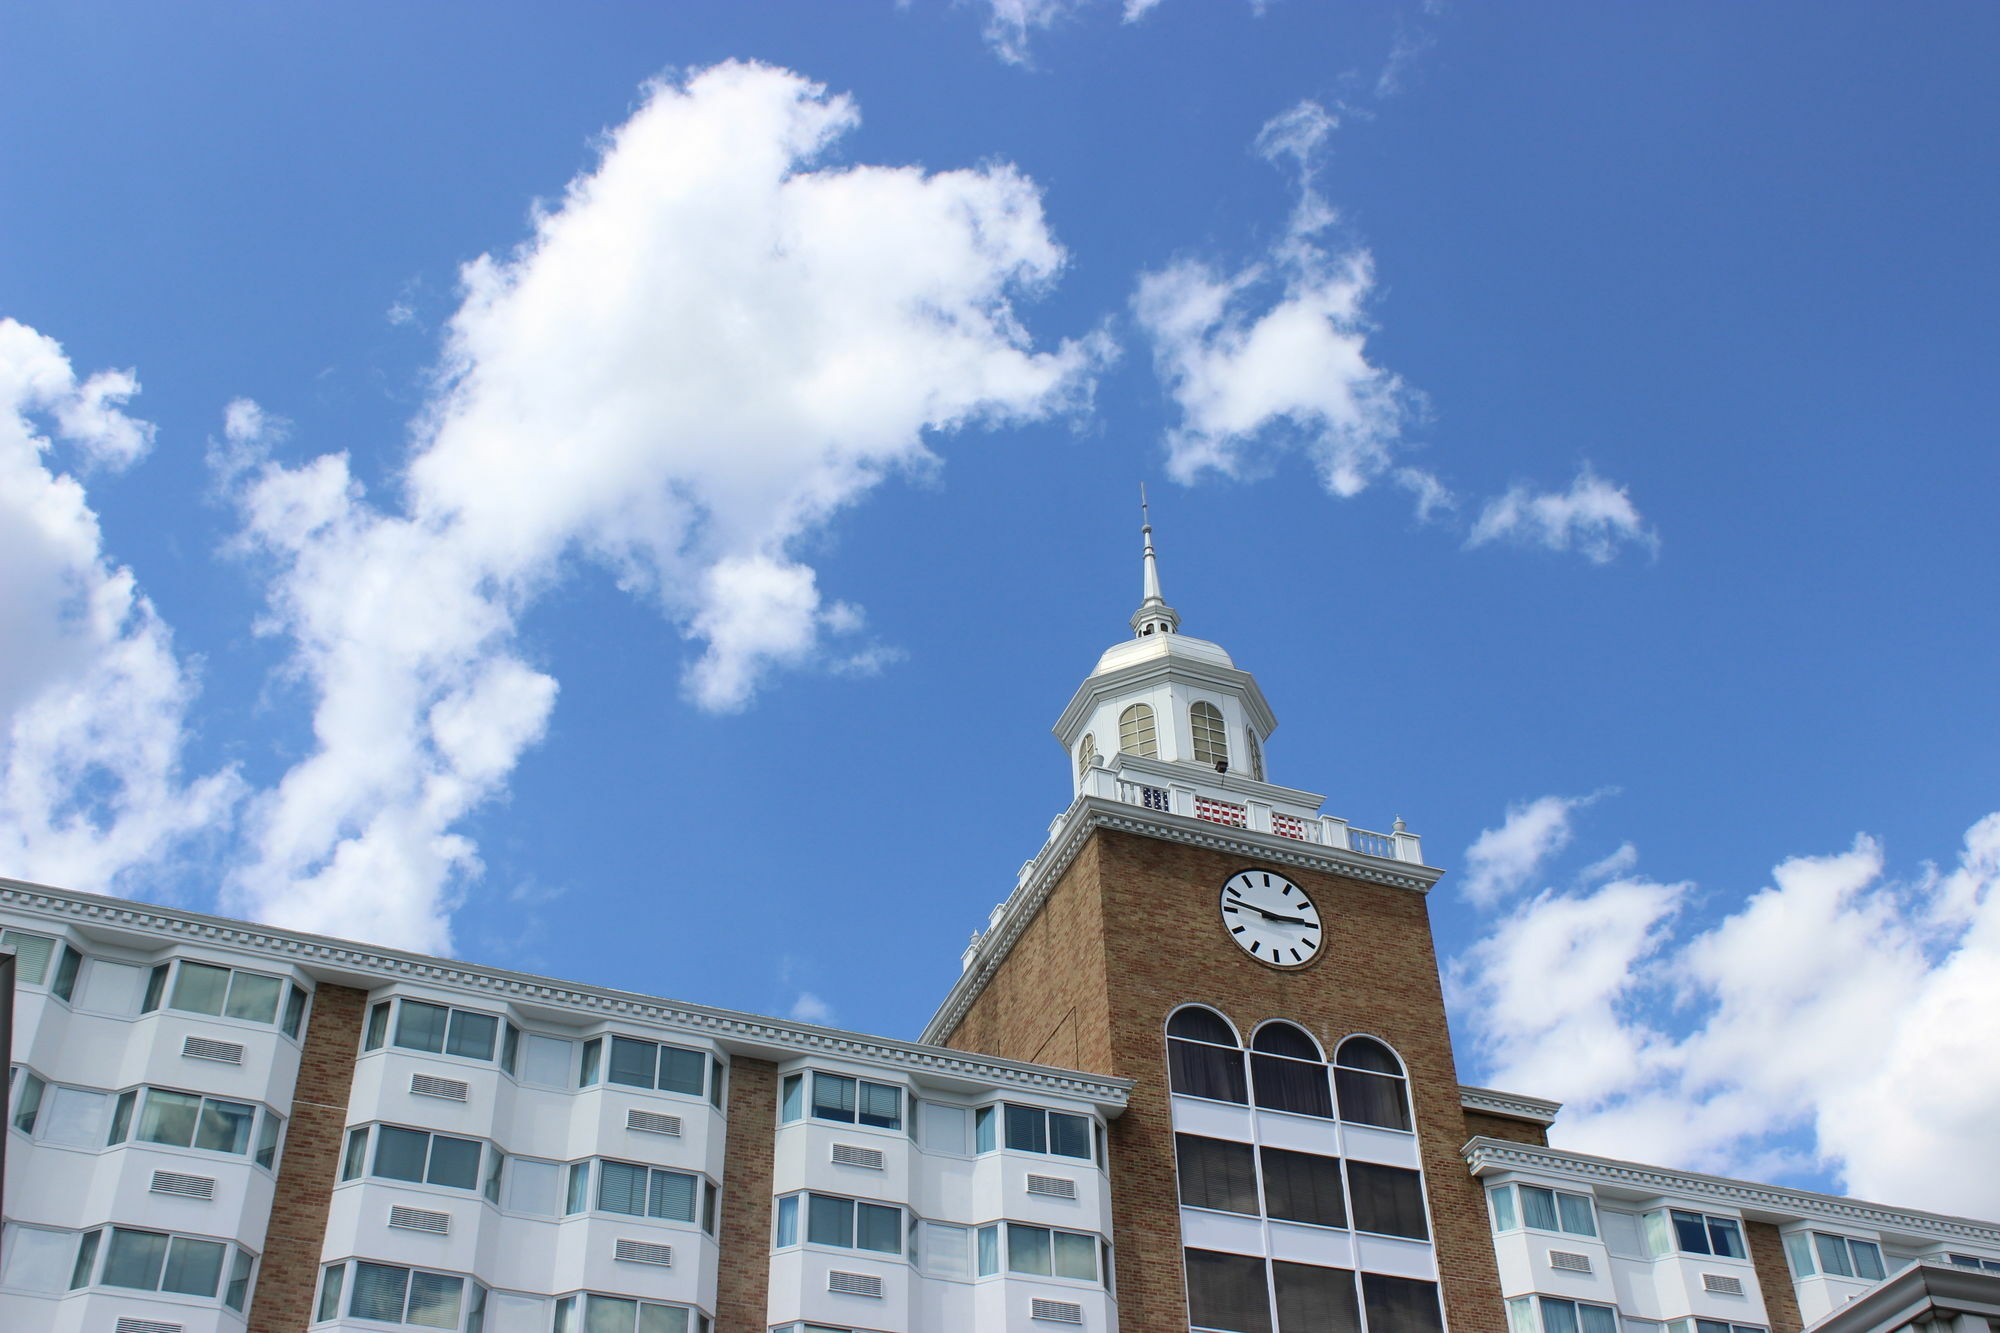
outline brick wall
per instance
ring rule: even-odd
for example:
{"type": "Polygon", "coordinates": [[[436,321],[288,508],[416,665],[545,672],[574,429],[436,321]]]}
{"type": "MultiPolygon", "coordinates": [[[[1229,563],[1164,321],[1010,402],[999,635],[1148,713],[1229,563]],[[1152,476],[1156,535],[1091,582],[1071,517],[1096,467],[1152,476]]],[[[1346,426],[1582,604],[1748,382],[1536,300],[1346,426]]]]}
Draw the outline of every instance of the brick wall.
{"type": "Polygon", "coordinates": [[[1468,1110],[1464,1112],[1467,1137],[1487,1137],[1547,1147],[1547,1128],[1544,1124],[1478,1111],[1468,1110]]]}
{"type": "Polygon", "coordinates": [[[1803,1323],[1789,1266],[1784,1254],[1780,1233],[1776,1225],[1745,1220],[1745,1234],[1756,1277],[1765,1305],[1771,1333],[1799,1333],[1803,1323]]]}
{"type": "Polygon", "coordinates": [[[275,1199],[248,1319],[249,1333],[297,1333],[309,1325],[332,1192],[334,1188],[367,992],[337,985],[320,985],[315,991],[301,1055],[301,1064],[276,1178],[275,1199]]]}
{"type": "Polygon", "coordinates": [[[776,1066],[770,1062],[738,1057],[731,1061],[727,1104],[728,1121],[721,1213],[718,1225],[719,1259],[716,1333],[763,1333],[767,1325],[772,1183],[776,1120],[776,1066]]]}
{"type": "Polygon", "coordinates": [[[1367,1032],[1392,1044],[1408,1066],[1448,1317],[1453,1333],[1501,1333],[1503,1315],[1483,1199],[1457,1152],[1470,1133],[1461,1105],[1424,896],[1292,867],[1282,871],[1311,895],[1329,929],[1317,961],[1293,972],[1270,968],[1247,957],[1229,941],[1217,918],[1217,895],[1228,876],[1259,864],[1250,859],[1138,835],[1098,830],[956,1031],[949,1045],[1027,1059],[1073,1021],[1078,1068],[1137,1079],[1130,1105],[1111,1133],[1111,1180],[1121,1329],[1128,1333],[1166,1333],[1187,1328],[1179,1249],[1175,1171],[1163,1041],[1165,1016],[1180,1003],[1199,1002],[1220,1009],[1245,1032],[1269,1017],[1297,1021],[1329,1048],[1350,1033],[1367,1032]]]}

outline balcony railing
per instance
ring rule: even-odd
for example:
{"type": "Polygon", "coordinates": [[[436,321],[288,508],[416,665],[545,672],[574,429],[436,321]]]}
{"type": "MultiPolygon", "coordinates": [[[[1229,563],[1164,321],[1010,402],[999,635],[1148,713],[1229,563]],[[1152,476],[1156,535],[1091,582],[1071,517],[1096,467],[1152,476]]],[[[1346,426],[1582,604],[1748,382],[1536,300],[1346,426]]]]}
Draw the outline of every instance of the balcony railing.
{"type": "Polygon", "coordinates": [[[1422,864],[1419,838],[1400,829],[1389,834],[1352,827],[1343,820],[1296,807],[1290,811],[1259,800],[1236,801],[1200,790],[1193,784],[1157,785],[1099,769],[1085,785],[1085,794],[1112,795],[1121,802],[1161,813],[1178,814],[1213,823],[1356,852],[1365,855],[1422,864]]]}

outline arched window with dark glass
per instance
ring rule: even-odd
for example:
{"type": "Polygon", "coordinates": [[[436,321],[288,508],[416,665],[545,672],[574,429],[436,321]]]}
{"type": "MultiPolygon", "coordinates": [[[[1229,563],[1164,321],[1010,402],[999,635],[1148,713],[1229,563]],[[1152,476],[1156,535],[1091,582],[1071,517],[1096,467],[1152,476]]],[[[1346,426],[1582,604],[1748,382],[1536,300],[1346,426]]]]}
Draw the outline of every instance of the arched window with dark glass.
{"type": "Polygon", "coordinates": [[[1252,1042],[1251,1066],[1256,1105],[1262,1108],[1331,1119],[1334,1113],[1323,1056],[1314,1040],[1301,1029],[1287,1022],[1269,1022],[1257,1030],[1252,1042]]]}
{"type": "Polygon", "coordinates": [[[1400,1061],[1389,1047],[1370,1037],[1354,1036],[1341,1043],[1336,1054],[1335,1082],[1341,1120],[1405,1131],[1413,1129],[1406,1080],[1400,1061]]]}
{"type": "Polygon", "coordinates": [[[1174,1093],[1242,1104],[1248,1101],[1243,1055],[1234,1029],[1219,1013],[1199,1006],[1188,1006],[1174,1012],[1167,1025],[1171,1089],[1174,1093]]]}

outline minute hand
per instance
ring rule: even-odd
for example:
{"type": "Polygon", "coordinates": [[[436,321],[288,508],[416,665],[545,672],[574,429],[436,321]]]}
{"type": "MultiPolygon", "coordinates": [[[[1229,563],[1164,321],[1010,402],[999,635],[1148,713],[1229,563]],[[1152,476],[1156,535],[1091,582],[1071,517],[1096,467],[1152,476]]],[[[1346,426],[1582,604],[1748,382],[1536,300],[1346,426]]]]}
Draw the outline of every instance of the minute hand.
{"type": "Polygon", "coordinates": [[[1304,925],[1310,925],[1315,924],[1303,918],[1275,914],[1250,904],[1244,903],[1252,910],[1257,912],[1267,920],[1274,922],[1304,925]]]}

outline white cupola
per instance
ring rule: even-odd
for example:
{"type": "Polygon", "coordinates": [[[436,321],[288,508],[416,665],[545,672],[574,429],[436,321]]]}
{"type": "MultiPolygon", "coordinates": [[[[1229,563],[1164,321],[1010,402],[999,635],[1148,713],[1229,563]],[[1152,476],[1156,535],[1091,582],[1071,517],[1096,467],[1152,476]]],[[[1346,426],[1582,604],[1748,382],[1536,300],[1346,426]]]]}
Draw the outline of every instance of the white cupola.
{"type": "Polygon", "coordinates": [[[1212,782],[1222,773],[1264,783],[1263,745],[1277,723],[1254,677],[1238,668],[1220,644],[1179,634],[1180,615],[1163,600],[1149,517],[1142,497],[1142,602],[1130,621],[1135,637],[1107,649],[1057,721],[1053,732],[1070,756],[1074,792],[1082,795],[1092,767],[1125,766],[1122,760],[1152,761],[1212,782]]]}

